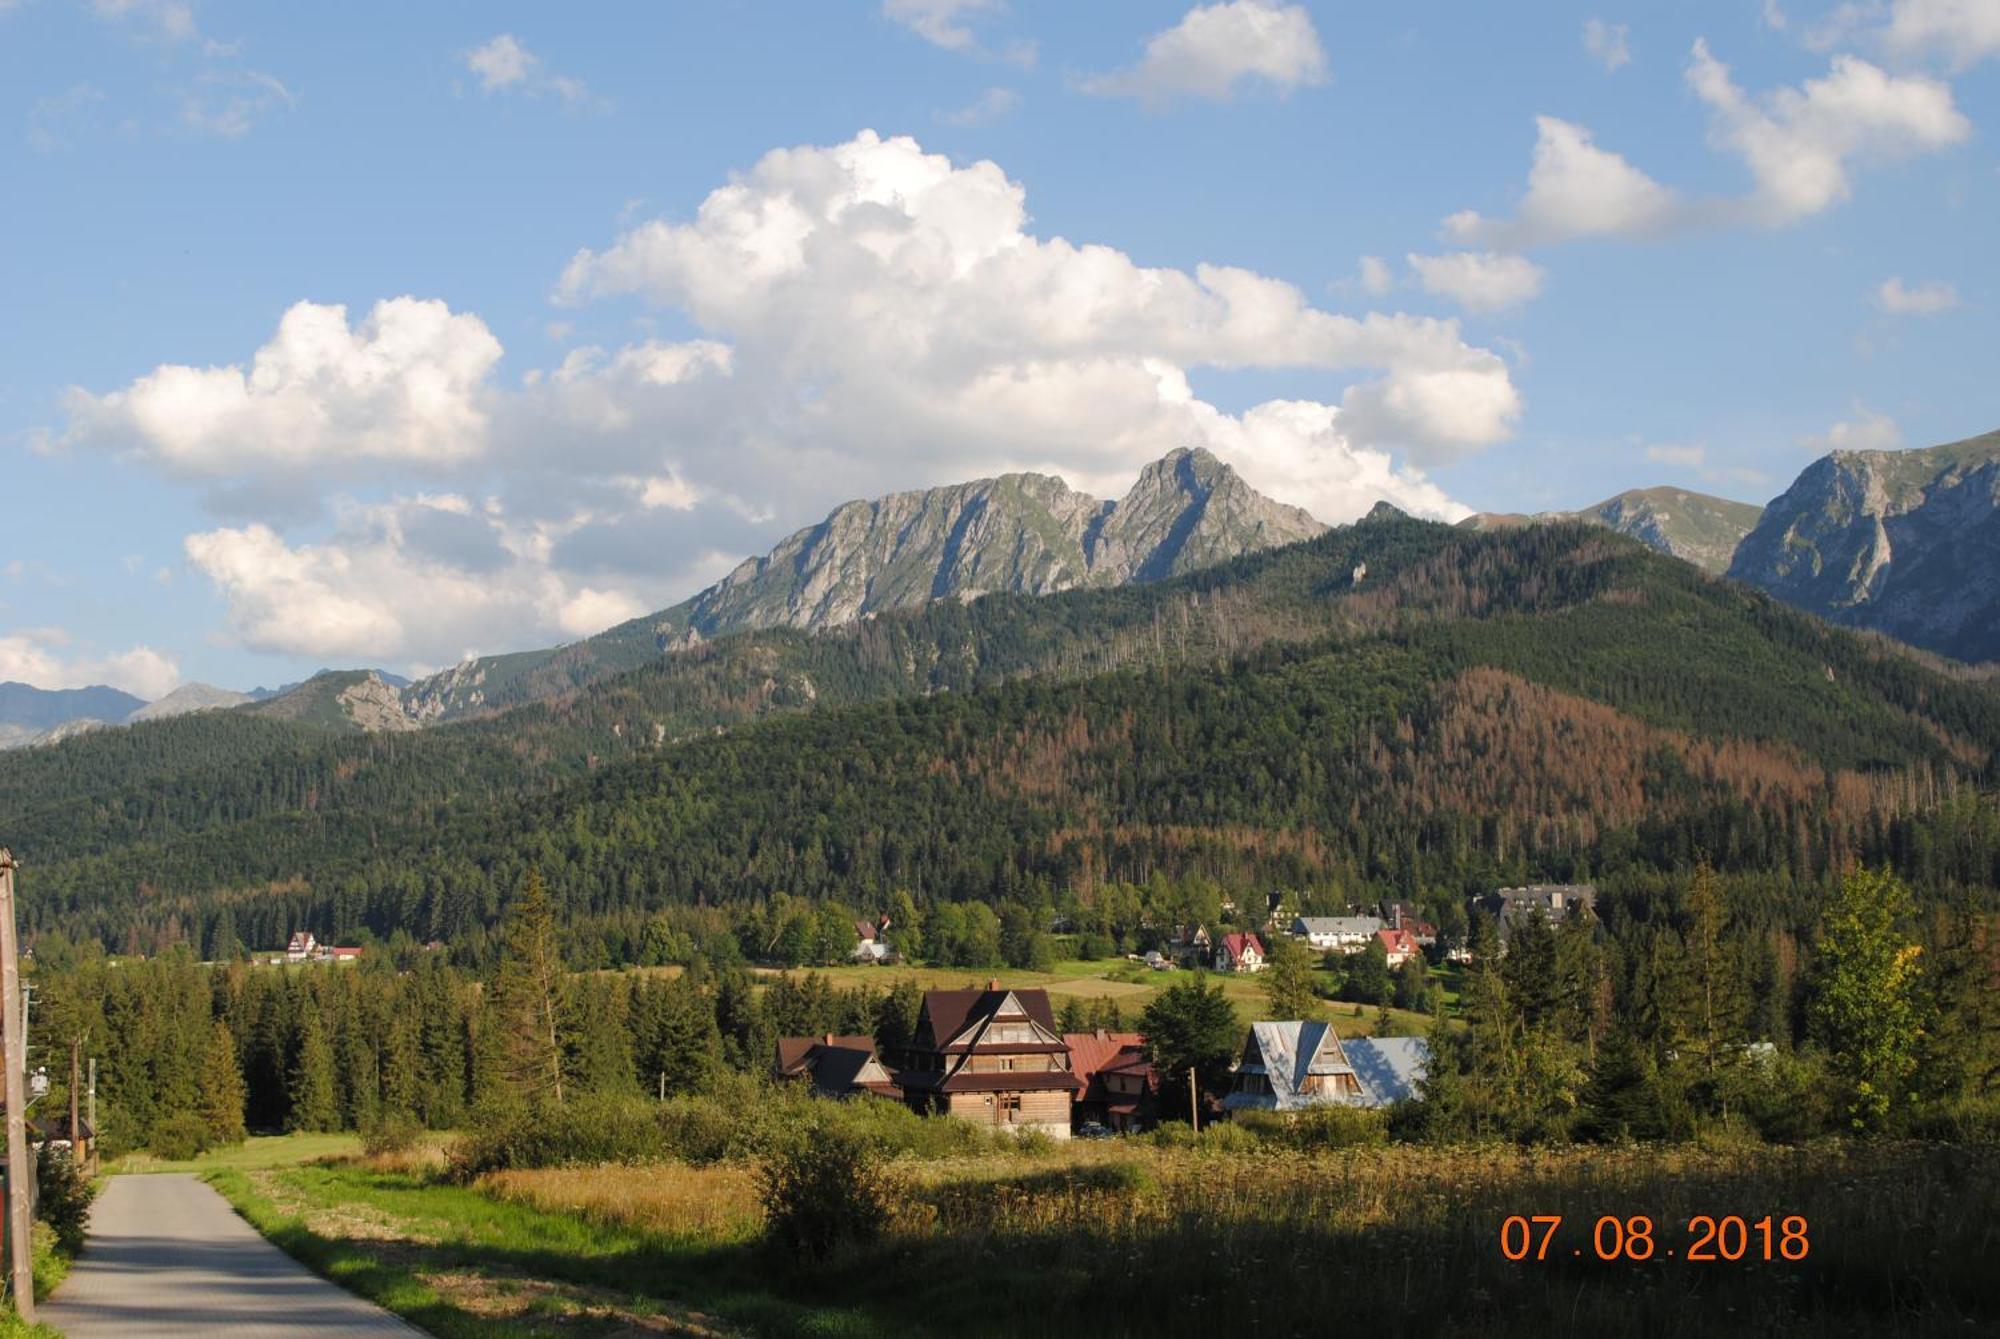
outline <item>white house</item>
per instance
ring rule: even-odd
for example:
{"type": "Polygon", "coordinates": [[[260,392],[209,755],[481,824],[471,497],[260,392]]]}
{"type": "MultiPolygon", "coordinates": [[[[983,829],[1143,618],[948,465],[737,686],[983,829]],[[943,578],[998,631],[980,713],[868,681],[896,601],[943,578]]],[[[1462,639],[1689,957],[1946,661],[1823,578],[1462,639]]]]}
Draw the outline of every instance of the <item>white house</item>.
{"type": "Polygon", "coordinates": [[[1254,933],[1226,933],[1214,951],[1213,969],[1220,972],[1254,973],[1263,970],[1266,965],[1264,946],[1254,933]]]}
{"type": "Polygon", "coordinates": [[[1294,919],[1291,929],[1292,936],[1305,939],[1312,947],[1322,950],[1338,950],[1351,953],[1362,951],[1384,925],[1380,918],[1369,916],[1322,917],[1300,916],[1294,919]]]}
{"type": "Polygon", "coordinates": [[[1254,1023],[1234,1070],[1235,1082],[1222,1104],[1226,1110],[1293,1111],[1321,1105],[1380,1107],[1415,1096],[1429,1058],[1428,1043],[1422,1038],[1358,1038],[1343,1044],[1329,1022],[1278,1021],[1254,1023]]]}
{"type": "Polygon", "coordinates": [[[314,935],[307,931],[298,931],[291,936],[286,951],[285,958],[288,963],[301,963],[312,960],[318,955],[319,945],[314,935]]]}

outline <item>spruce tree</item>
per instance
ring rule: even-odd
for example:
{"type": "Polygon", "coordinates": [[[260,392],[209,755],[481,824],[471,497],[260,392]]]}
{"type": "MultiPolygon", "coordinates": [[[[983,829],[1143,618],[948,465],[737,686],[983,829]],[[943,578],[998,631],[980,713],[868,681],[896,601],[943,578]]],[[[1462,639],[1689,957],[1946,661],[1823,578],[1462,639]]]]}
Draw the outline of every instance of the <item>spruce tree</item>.
{"type": "Polygon", "coordinates": [[[1275,1020],[1315,1020],[1319,1015],[1319,1003],[1313,987],[1313,958],[1304,945],[1288,934],[1275,933],[1270,936],[1265,969],[1262,975],[1267,998],[1268,1018],[1275,1020]]]}
{"type": "Polygon", "coordinates": [[[308,991],[302,998],[297,1044],[288,1082],[289,1110],[284,1128],[296,1132],[325,1132],[338,1128],[339,1120],[333,1051],[317,1003],[308,991]]]}
{"type": "Polygon", "coordinates": [[[572,1031],[568,1003],[569,979],[559,949],[555,920],[539,871],[530,869],[522,894],[509,915],[500,967],[494,985],[500,1051],[506,1079],[528,1102],[564,1102],[568,1045],[572,1031]]]}
{"type": "Polygon", "coordinates": [[[246,1137],[245,1119],[246,1086],[232,1032],[218,1019],[211,1027],[209,1044],[203,1058],[199,1113],[213,1143],[234,1145],[246,1137]]]}

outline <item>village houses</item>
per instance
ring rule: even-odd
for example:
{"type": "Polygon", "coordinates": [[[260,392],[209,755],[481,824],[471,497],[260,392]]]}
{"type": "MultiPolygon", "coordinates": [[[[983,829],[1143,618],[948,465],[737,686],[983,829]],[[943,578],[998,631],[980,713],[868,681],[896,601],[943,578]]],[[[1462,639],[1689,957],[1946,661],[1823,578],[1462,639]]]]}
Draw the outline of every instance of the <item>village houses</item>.
{"type": "Polygon", "coordinates": [[[1299,916],[1293,920],[1290,933],[1295,937],[1303,939],[1314,949],[1351,953],[1362,952],[1384,924],[1379,918],[1370,916],[1299,916]]]}
{"type": "Polygon", "coordinates": [[[907,1102],[921,1112],[941,1114],[1009,1130],[1039,1130],[1055,1139],[1068,1139],[1072,1128],[1072,1103],[1083,1087],[1072,1071],[1070,1049],[1056,1029],[1046,990],[1001,988],[995,980],[984,990],[933,990],[925,993],[914,1037],[900,1060],[897,1073],[907,1102]]]}
{"type": "Polygon", "coordinates": [[[1256,934],[1249,932],[1233,932],[1224,935],[1214,951],[1212,965],[1214,971],[1233,973],[1255,973],[1263,970],[1267,964],[1264,946],[1256,934]]]}

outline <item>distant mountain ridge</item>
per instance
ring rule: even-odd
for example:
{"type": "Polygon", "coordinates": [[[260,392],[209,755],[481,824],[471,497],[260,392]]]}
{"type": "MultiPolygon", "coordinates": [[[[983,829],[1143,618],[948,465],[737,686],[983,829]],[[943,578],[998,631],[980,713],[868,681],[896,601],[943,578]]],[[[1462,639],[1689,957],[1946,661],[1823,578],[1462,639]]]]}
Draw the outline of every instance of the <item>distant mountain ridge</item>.
{"type": "Polygon", "coordinates": [[[1755,528],[1763,510],[1755,505],[1668,486],[1632,489],[1584,509],[1533,514],[1479,513],[1461,523],[1471,529],[1490,529],[1541,522],[1579,520],[1604,526],[1718,575],[1728,570],[1739,542],[1755,528]]]}
{"type": "Polygon", "coordinates": [[[945,598],[968,600],[996,592],[1036,595],[1074,589],[1160,580],[1242,555],[1315,537],[1327,528],[1305,511],[1259,495],[1230,466],[1205,450],[1182,448],[1147,466],[1123,498],[1104,502],[1052,476],[1021,473],[846,503],[685,602],[563,648],[479,658],[418,682],[403,693],[411,715],[428,723],[556,695],[596,679],[649,663],[664,652],[734,632],[785,627],[816,631],[945,598]]]}
{"type": "Polygon", "coordinates": [[[1736,553],[1728,574],[1831,621],[1884,633],[1910,644],[1970,662],[2000,660],[2000,431],[1916,451],[1837,451],[1813,463],[1769,508],[1736,553]]]}

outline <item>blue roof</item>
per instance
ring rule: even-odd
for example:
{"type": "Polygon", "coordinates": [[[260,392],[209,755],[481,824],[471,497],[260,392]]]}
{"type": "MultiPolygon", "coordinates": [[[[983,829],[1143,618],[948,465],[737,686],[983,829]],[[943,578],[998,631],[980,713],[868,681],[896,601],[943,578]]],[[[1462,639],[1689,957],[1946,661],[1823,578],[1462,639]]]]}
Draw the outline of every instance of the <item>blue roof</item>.
{"type": "Polygon", "coordinates": [[[1429,1060],[1428,1041],[1421,1037],[1354,1038],[1343,1043],[1348,1059],[1372,1100],[1367,1104],[1379,1106],[1414,1097],[1429,1060]]]}

